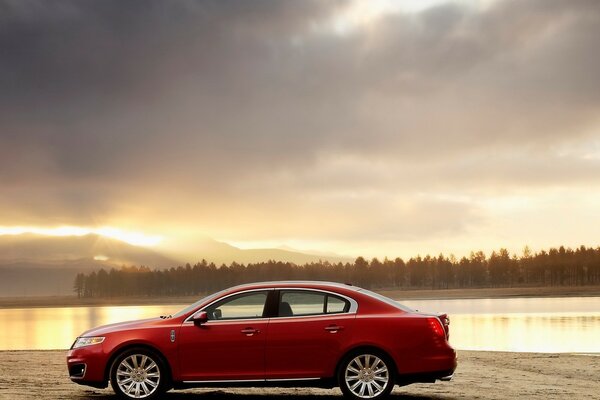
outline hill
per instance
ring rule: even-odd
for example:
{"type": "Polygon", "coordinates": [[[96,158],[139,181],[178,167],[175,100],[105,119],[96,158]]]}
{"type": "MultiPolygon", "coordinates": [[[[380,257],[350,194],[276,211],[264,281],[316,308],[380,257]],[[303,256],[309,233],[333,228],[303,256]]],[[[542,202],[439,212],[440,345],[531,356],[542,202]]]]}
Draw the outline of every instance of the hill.
{"type": "Polygon", "coordinates": [[[121,241],[93,234],[81,236],[47,236],[32,234],[0,235],[0,296],[64,295],[72,293],[72,283],[77,272],[87,272],[104,268],[108,269],[125,265],[143,265],[153,268],[165,268],[177,265],[180,261],[146,248],[131,245],[121,241]]]}
{"type": "Polygon", "coordinates": [[[211,238],[205,237],[195,241],[193,252],[182,257],[191,262],[195,262],[204,259],[217,265],[226,264],[230,264],[234,262],[246,264],[251,263],[256,263],[271,260],[302,264],[326,260],[332,262],[352,262],[354,258],[340,256],[333,254],[311,254],[305,253],[289,248],[284,249],[276,248],[250,249],[241,249],[226,243],[215,240],[211,238]]]}
{"type": "Polygon", "coordinates": [[[148,248],[131,245],[122,241],[94,234],[79,236],[47,236],[34,234],[0,235],[0,297],[21,296],[44,296],[72,294],[72,285],[75,275],[79,272],[88,272],[127,265],[146,266],[152,269],[159,269],[175,267],[188,261],[192,263],[204,259],[218,265],[236,262],[245,264],[273,260],[303,264],[326,259],[333,262],[342,261],[352,261],[348,258],[306,254],[296,251],[280,249],[242,249],[208,238],[203,238],[197,241],[192,253],[186,254],[167,255],[148,248]]]}

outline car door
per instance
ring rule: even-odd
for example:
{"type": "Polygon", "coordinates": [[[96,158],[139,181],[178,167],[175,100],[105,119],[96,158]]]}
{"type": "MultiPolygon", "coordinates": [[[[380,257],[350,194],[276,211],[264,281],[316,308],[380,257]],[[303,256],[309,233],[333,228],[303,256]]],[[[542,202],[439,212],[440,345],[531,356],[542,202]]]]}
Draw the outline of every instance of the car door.
{"type": "Polygon", "coordinates": [[[190,321],[184,322],[180,329],[178,341],[178,349],[181,375],[183,381],[244,380],[263,380],[265,368],[265,343],[268,324],[268,318],[263,318],[268,293],[273,290],[254,290],[246,292],[239,293],[217,300],[203,309],[208,314],[208,319],[205,323],[197,325],[190,321]]]}
{"type": "Polygon", "coordinates": [[[356,302],[352,300],[336,294],[320,291],[304,289],[279,290],[278,312],[276,317],[271,318],[267,335],[266,364],[266,378],[274,380],[328,377],[332,376],[336,364],[351,338],[353,325],[355,318],[356,302]]]}

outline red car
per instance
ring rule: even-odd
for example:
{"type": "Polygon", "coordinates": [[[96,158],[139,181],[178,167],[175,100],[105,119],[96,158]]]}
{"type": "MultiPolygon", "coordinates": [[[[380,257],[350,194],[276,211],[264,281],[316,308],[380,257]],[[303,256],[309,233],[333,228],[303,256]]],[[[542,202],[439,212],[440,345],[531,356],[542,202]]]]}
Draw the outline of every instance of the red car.
{"type": "Polygon", "coordinates": [[[170,388],[252,386],[304,386],[332,388],[338,384],[346,397],[358,399],[378,399],[387,396],[395,385],[451,379],[457,364],[455,352],[448,342],[448,318],[445,314],[437,315],[418,313],[376,293],[350,285],[333,283],[288,281],[247,284],[224,290],[203,299],[172,316],[108,325],[89,330],[76,339],[66,358],[70,377],[76,383],[103,388],[110,382],[115,392],[125,398],[155,399],[170,388]]]}

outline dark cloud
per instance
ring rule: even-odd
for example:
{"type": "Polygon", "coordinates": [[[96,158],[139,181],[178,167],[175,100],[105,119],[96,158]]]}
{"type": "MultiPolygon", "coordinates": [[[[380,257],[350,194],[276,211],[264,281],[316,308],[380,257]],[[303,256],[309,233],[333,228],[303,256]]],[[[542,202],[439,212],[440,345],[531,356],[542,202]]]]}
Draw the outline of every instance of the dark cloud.
{"type": "MultiPolygon", "coordinates": [[[[381,237],[405,238],[408,231],[420,235],[463,231],[467,225],[481,220],[481,212],[470,203],[435,201],[437,212],[420,212],[417,203],[428,201],[414,194],[434,190],[472,192],[482,187],[513,187],[597,183],[597,159],[558,154],[565,143],[595,141],[600,101],[600,56],[596,50],[600,29],[600,4],[596,1],[497,1],[485,9],[450,2],[416,13],[390,13],[368,25],[336,33],[331,20],[350,3],[314,1],[70,1],[58,2],[13,0],[0,2],[0,183],[4,188],[0,203],[4,217],[15,221],[41,218],[50,210],[57,220],[80,221],[93,214],[95,220],[141,202],[168,215],[175,199],[186,212],[199,200],[222,206],[214,219],[223,218],[226,209],[262,209],[262,217],[278,219],[288,210],[297,210],[300,222],[308,215],[342,221],[359,213],[366,218],[329,235],[342,237],[379,232],[381,237]],[[381,209],[399,217],[386,218],[344,196],[361,190],[378,193],[381,209]],[[412,216],[436,215],[436,223],[402,224],[409,216],[394,207],[397,198],[412,204],[412,216]]],[[[285,233],[274,224],[265,226],[264,237],[285,233]]],[[[197,210],[189,210],[204,222],[212,217],[197,210]]],[[[303,234],[317,236],[313,224],[303,234]]]]}

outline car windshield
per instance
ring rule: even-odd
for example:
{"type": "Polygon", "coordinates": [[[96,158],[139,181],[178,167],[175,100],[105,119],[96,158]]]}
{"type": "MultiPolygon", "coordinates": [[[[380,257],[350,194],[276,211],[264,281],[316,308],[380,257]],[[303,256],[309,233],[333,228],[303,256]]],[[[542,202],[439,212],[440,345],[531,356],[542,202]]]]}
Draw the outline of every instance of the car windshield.
{"type": "Polygon", "coordinates": [[[197,308],[202,304],[212,299],[216,298],[229,289],[225,289],[220,291],[213,294],[207,296],[199,300],[180,311],[173,315],[173,317],[179,317],[189,313],[197,308]]]}
{"type": "Polygon", "coordinates": [[[361,289],[360,292],[368,295],[369,296],[379,300],[385,303],[393,306],[403,311],[408,312],[415,312],[415,310],[403,305],[396,301],[380,294],[371,291],[366,289],[361,289]]]}

